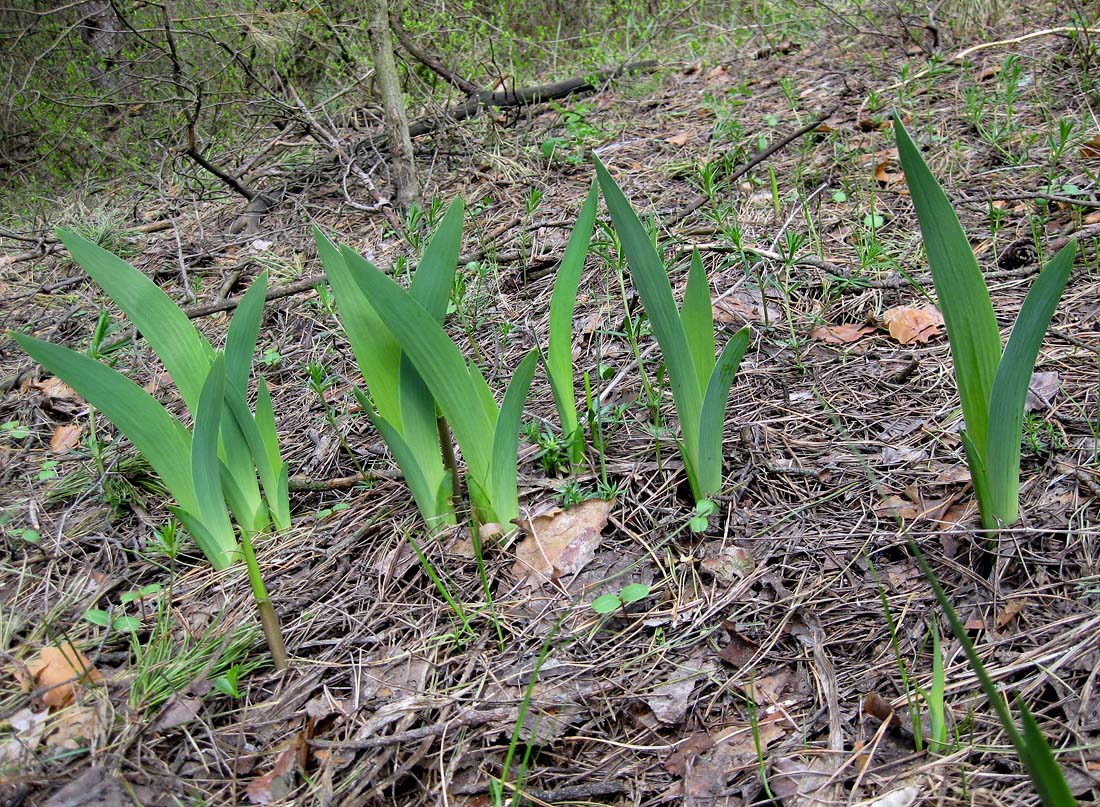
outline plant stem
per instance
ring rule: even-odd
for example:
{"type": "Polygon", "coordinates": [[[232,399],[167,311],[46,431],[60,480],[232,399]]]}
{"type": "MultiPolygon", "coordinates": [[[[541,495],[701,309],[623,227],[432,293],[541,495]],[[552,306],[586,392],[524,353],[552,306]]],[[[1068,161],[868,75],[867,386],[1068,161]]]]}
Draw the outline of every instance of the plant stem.
{"type": "Polygon", "coordinates": [[[441,415],[437,415],[437,428],[443,465],[451,473],[452,491],[452,508],[456,508],[461,500],[462,487],[454,452],[452,436],[446,419],[441,415]]]}
{"type": "Polygon", "coordinates": [[[265,587],[254,551],[249,531],[241,529],[241,547],[252,589],[257,605],[263,632],[276,670],[281,671],[287,668],[289,663],[278,617],[265,587]]]}

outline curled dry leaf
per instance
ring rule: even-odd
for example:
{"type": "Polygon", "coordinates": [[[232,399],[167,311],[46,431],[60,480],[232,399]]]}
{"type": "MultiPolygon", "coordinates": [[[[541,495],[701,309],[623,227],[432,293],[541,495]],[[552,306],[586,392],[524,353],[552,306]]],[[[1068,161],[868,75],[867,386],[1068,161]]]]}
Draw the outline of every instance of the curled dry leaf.
{"type": "Polygon", "coordinates": [[[918,308],[902,306],[889,309],[883,314],[883,323],[892,337],[901,344],[926,343],[933,337],[941,334],[944,323],[942,314],[936,309],[930,306],[918,308]]]}
{"type": "Polygon", "coordinates": [[[80,400],[79,395],[70,387],[55,376],[50,376],[40,381],[30,383],[28,386],[41,392],[45,393],[50,400],[65,401],[76,401],[80,400]]]}
{"type": "Polygon", "coordinates": [[[50,448],[51,452],[61,454],[66,452],[78,443],[84,431],[84,426],[77,424],[70,424],[56,427],[50,441],[50,448]]]}
{"type": "Polygon", "coordinates": [[[524,579],[533,587],[549,581],[557,575],[573,575],[592,559],[602,539],[601,532],[605,525],[614,500],[589,499],[565,511],[559,510],[518,523],[526,537],[517,546],[513,575],[518,579],[524,579]]]}
{"type": "Polygon", "coordinates": [[[665,138],[665,142],[671,145],[682,147],[686,145],[693,135],[691,131],[686,130],[675,135],[665,138]]]}
{"type": "Polygon", "coordinates": [[[833,326],[822,326],[815,329],[811,332],[811,338],[833,344],[838,344],[855,342],[864,336],[874,332],[874,328],[849,323],[833,326]]]}
{"type": "Polygon", "coordinates": [[[884,186],[890,186],[904,183],[904,176],[900,168],[897,149],[887,149],[877,154],[874,176],[876,180],[884,186]]]}
{"type": "Polygon", "coordinates": [[[42,703],[50,709],[58,709],[68,704],[74,699],[77,687],[102,684],[104,679],[102,674],[92,666],[90,661],[69,642],[57,647],[43,647],[37,658],[27,664],[27,670],[31,677],[29,681],[23,680],[25,689],[43,688],[42,703]]]}
{"type": "Polygon", "coordinates": [[[246,795],[252,804],[269,804],[284,800],[294,788],[298,771],[302,769],[307,760],[308,746],[304,733],[298,733],[289,745],[278,756],[271,770],[251,781],[246,789],[246,795]]]}

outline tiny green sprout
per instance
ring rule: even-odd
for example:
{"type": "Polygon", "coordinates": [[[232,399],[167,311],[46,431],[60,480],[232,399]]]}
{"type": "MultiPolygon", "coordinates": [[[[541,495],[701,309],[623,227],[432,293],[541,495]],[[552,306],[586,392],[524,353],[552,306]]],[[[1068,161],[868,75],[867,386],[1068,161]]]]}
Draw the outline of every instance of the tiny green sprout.
{"type": "Polygon", "coordinates": [[[225,695],[235,700],[239,699],[241,696],[239,685],[239,679],[241,671],[241,665],[235,664],[226,670],[223,674],[216,677],[213,683],[215,689],[225,695]]]}
{"type": "Polygon", "coordinates": [[[261,360],[267,367],[274,367],[280,364],[282,360],[282,356],[278,349],[274,347],[267,349],[262,355],[261,360]]]}
{"type": "Polygon", "coordinates": [[[876,230],[882,228],[885,223],[885,219],[881,214],[875,213],[869,213],[864,218],[864,225],[867,229],[876,230]]]}
{"type": "Polygon", "coordinates": [[[122,616],[112,617],[109,611],[92,607],[84,612],[84,619],[90,623],[102,627],[109,627],[116,631],[134,633],[140,628],[140,620],[130,616],[122,616]]]}
{"type": "Polygon", "coordinates": [[[848,196],[846,192],[842,190],[837,190],[832,194],[832,198],[835,202],[842,203],[848,201],[848,196]]]}
{"type": "Polygon", "coordinates": [[[28,543],[35,544],[39,543],[41,539],[41,534],[36,530],[27,528],[19,531],[19,537],[24,541],[28,543]]]}
{"type": "Polygon", "coordinates": [[[43,482],[52,480],[58,478],[58,472],[57,470],[58,460],[48,460],[43,462],[37,476],[38,481],[43,482]]]}
{"type": "Polygon", "coordinates": [[[712,501],[708,499],[704,499],[697,504],[692,518],[689,523],[689,529],[694,533],[699,533],[703,532],[707,529],[710,516],[716,513],[718,509],[716,504],[712,501]]]}
{"type": "Polygon", "coordinates": [[[0,433],[14,440],[22,440],[30,435],[30,429],[22,424],[17,420],[11,420],[0,424],[0,433]]]}
{"type": "Polygon", "coordinates": [[[609,614],[617,609],[621,609],[626,617],[626,605],[642,600],[650,594],[650,587],[645,584],[636,583],[626,585],[617,593],[604,594],[596,598],[591,604],[593,610],[602,615],[609,614]]]}

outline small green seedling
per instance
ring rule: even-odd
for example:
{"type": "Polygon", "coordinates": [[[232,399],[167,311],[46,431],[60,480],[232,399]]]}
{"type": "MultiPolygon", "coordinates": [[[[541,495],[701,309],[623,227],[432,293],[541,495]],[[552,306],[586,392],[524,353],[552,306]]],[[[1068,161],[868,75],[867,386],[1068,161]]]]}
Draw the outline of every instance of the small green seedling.
{"type": "Polygon", "coordinates": [[[625,585],[618,593],[605,594],[596,598],[591,604],[592,609],[597,613],[603,615],[609,614],[618,609],[622,610],[624,617],[627,616],[626,606],[643,599],[649,595],[651,590],[648,585],[637,583],[625,585]]]}
{"type": "Polygon", "coordinates": [[[214,688],[218,691],[234,700],[240,699],[241,695],[239,684],[242,668],[240,664],[234,664],[226,670],[223,674],[216,677],[213,682],[214,688]]]}
{"type": "Polygon", "coordinates": [[[22,424],[17,420],[11,420],[0,424],[0,434],[12,440],[22,440],[26,438],[30,435],[30,429],[22,424]]]}

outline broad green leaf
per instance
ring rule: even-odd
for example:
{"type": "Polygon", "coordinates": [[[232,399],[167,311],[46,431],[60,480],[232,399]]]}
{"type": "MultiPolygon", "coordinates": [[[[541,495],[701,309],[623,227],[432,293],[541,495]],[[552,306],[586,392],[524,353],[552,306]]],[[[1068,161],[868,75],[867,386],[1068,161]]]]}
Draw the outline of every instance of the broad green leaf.
{"type": "Polygon", "coordinates": [[[491,494],[495,521],[506,525],[519,516],[517,486],[518,438],[525,400],[537,366],[538,358],[537,351],[531,350],[516,369],[500,407],[493,440],[491,467],[492,479],[491,494]]]}
{"type": "Polygon", "coordinates": [[[900,159],[920,226],[940,308],[945,321],[967,431],[981,456],[986,454],[990,396],[1001,355],[1001,341],[991,301],[972,249],[946,195],[929,169],[899,119],[895,116],[895,133],[900,159]]]}
{"type": "Polygon", "coordinates": [[[722,437],[730,388],[750,341],[749,328],[744,327],[728,340],[709,378],[700,416],[697,474],[698,490],[694,491],[697,502],[708,498],[719,490],[721,484],[722,450],[722,437]]]}
{"type": "Polygon", "coordinates": [[[596,170],[600,186],[631,270],[631,274],[664,357],[680,422],[686,462],[696,463],[702,396],[690,347],[681,322],[665,267],[648,234],[627,200],[602,163],[597,157],[596,170]]]}
{"type": "Polygon", "coordinates": [[[229,327],[225,345],[226,383],[230,389],[236,389],[245,395],[250,374],[261,322],[269,276],[265,272],[260,274],[240,300],[229,327]]]}
{"type": "MultiPolygon", "coordinates": [[[[256,477],[257,467],[252,448],[253,442],[263,449],[253,417],[244,404],[243,418],[235,416],[220,418],[221,430],[219,444],[219,454],[223,461],[223,467],[233,480],[234,485],[226,489],[226,498],[238,522],[243,526],[254,531],[265,529],[269,519],[256,477]],[[251,432],[256,432],[256,440],[250,442],[251,432]],[[245,430],[250,433],[246,437],[245,430]]],[[[232,394],[244,400],[240,391],[234,389],[232,394]]]]}
{"type": "Polygon", "coordinates": [[[989,438],[985,458],[992,509],[995,516],[1004,525],[1010,525],[1018,519],[1020,455],[1023,418],[1027,392],[1041,345],[1070,276],[1076,251],[1076,242],[1071,242],[1050,261],[1037,278],[1025,299],[1006,347],[992,387],[989,409],[989,438]]]}
{"type": "Polygon", "coordinates": [[[356,276],[378,270],[350,249],[338,249],[315,227],[314,236],[325,273],[333,290],[340,319],[375,407],[386,420],[399,429],[401,424],[398,389],[400,349],[395,339],[356,282],[356,276]]]}
{"type": "Polygon", "coordinates": [[[461,242],[464,206],[460,199],[456,199],[445,214],[420,260],[409,287],[409,294],[439,323],[443,322],[453,288],[461,242]]]}
{"type": "Polygon", "coordinates": [[[998,525],[997,520],[994,516],[985,457],[981,454],[971,438],[967,430],[963,429],[960,433],[975,494],[978,501],[984,528],[989,529],[996,529],[998,525]]]}
{"type": "MultiPolygon", "coordinates": [[[[456,523],[453,506],[448,499],[441,502],[439,495],[442,481],[429,479],[424,473],[419,459],[411,449],[400,433],[387,422],[368,408],[363,408],[389,448],[402,472],[405,482],[418,506],[420,512],[432,531],[440,527],[456,523]]],[[[444,474],[448,487],[449,494],[449,474],[444,474]]]]}
{"type": "Polygon", "coordinates": [[[926,695],[930,726],[930,746],[933,750],[942,752],[947,749],[948,731],[946,720],[946,709],[944,697],[946,685],[943,655],[938,625],[933,619],[930,623],[932,638],[932,663],[933,669],[931,687],[926,695]]]}
{"type": "Polygon", "coordinates": [[[183,425],[147,392],[124,376],[84,354],[31,337],[20,334],[12,334],[14,340],[31,358],[64,381],[104,414],[150,463],[181,508],[195,510],[198,504],[191,476],[190,459],[192,438],[183,425]]]}
{"type": "Polygon", "coordinates": [[[715,343],[712,304],[709,285],[698,249],[693,249],[689,277],[680,314],[682,325],[690,348],[701,395],[705,395],[715,363],[715,343]]]}
{"type": "Polygon", "coordinates": [[[570,442],[572,463],[578,463],[582,459],[584,448],[583,435],[579,434],[573,374],[572,341],[573,320],[577,295],[584,265],[589,249],[598,203],[598,186],[595,179],[572,231],[555,280],[550,307],[550,334],[546,360],[546,368],[564,436],[570,442]]]}
{"type": "Polygon", "coordinates": [[[225,504],[218,453],[218,439],[225,402],[225,359],[219,353],[210,368],[207,379],[201,391],[195,416],[191,455],[191,466],[198,506],[192,515],[202,522],[206,535],[192,535],[198,541],[211,541],[211,545],[199,545],[215,569],[227,568],[235,558],[237,543],[225,504]]]}
{"type": "Polygon", "coordinates": [[[373,267],[356,275],[355,279],[366,297],[376,302],[376,309],[428,386],[448,421],[463,452],[472,478],[488,479],[494,425],[487,415],[480,391],[472,380],[472,373],[458,349],[430,314],[391,279],[373,267]]]}
{"type": "Polygon", "coordinates": [[[72,230],[59,229],[57,233],[72,257],[115,302],[155,351],[175,383],[192,414],[213,359],[213,349],[174,301],[147,276],[116,256],[80,236],[72,230]]]}
{"type": "Polygon", "coordinates": [[[253,420],[258,429],[263,444],[266,460],[257,455],[257,466],[271,518],[279,531],[288,529],[291,525],[288,492],[288,466],[281,458],[279,442],[276,431],[271,397],[265,379],[258,378],[256,412],[253,420]],[[274,470],[274,478],[268,475],[274,470]]]}

